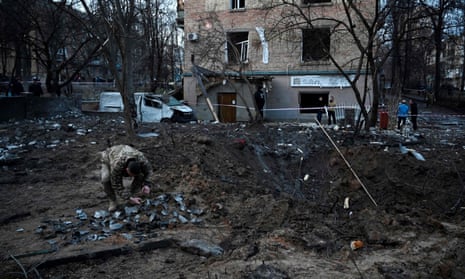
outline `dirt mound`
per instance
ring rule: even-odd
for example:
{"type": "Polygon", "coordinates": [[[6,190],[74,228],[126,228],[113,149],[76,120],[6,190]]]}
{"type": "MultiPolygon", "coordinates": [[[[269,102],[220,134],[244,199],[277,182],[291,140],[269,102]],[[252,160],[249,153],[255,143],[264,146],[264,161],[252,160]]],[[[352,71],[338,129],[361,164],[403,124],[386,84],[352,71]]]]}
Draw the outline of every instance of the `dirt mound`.
{"type": "Polygon", "coordinates": [[[1,275],[6,278],[53,278],[306,278],[461,278],[465,276],[463,240],[465,236],[463,212],[465,149],[459,135],[463,135],[460,126],[432,126],[406,138],[393,131],[373,130],[356,135],[348,128],[325,127],[325,132],[316,125],[307,123],[227,124],[158,124],[142,127],[138,139],[130,139],[125,135],[123,119],[71,114],[54,118],[3,124],[1,142],[0,217],[0,239],[3,249],[1,275]],[[120,217],[105,215],[107,201],[100,184],[98,152],[106,148],[108,142],[115,144],[131,144],[146,154],[153,164],[155,188],[143,206],[135,208],[122,205],[120,217]],[[364,246],[352,251],[350,243],[359,239],[364,246]]]}

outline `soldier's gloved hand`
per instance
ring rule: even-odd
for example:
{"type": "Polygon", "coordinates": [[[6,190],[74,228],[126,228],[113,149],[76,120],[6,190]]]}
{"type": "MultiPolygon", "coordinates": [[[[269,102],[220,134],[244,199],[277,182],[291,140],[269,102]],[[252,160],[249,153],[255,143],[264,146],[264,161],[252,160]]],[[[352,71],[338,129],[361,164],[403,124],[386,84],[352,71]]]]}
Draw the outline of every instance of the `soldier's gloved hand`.
{"type": "Polygon", "coordinates": [[[130,197],[129,200],[131,204],[135,204],[140,205],[142,201],[142,199],[138,197],[130,197]]]}
{"type": "Polygon", "coordinates": [[[151,190],[150,186],[146,185],[144,185],[141,190],[141,193],[145,195],[149,195],[151,191],[151,190]]]}

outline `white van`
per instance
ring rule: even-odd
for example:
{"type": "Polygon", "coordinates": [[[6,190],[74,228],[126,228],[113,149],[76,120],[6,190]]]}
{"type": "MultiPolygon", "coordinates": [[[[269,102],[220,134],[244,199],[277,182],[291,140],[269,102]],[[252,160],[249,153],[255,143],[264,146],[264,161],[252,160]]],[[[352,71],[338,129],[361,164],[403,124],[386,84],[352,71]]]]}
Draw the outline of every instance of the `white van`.
{"type": "MultiPolygon", "coordinates": [[[[141,123],[162,122],[178,122],[183,123],[197,121],[193,111],[189,106],[185,105],[173,97],[168,95],[162,95],[145,92],[136,92],[134,95],[137,111],[137,121],[141,123]]],[[[103,92],[100,94],[99,107],[99,111],[104,112],[118,112],[123,111],[124,107],[120,92],[103,92]]]]}

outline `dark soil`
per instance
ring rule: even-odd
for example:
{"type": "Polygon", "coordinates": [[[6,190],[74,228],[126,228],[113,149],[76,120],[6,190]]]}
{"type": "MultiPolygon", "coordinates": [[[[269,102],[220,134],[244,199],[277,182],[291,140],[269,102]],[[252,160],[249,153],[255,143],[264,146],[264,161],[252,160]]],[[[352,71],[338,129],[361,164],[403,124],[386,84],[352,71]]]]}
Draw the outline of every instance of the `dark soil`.
{"type": "Polygon", "coordinates": [[[355,135],[350,127],[323,130],[311,123],[217,124],[157,124],[141,127],[140,133],[157,133],[154,137],[128,138],[122,119],[109,116],[88,116],[77,112],[52,118],[0,124],[0,203],[1,278],[465,278],[465,200],[465,146],[463,124],[444,123],[442,119],[421,118],[419,131],[409,138],[393,130],[372,130],[355,135]],[[109,206],[99,180],[99,151],[106,149],[108,141],[114,144],[130,144],[143,151],[154,165],[152,194],[141,207],[121,206],[122,217],[99,217],[109,206]],[[353,250],[350,243],[358,239],[364,244],[361,248],[353,250]],[[399,143],[409,150],[402,154],[399,143]],[[419,160],[414,154],[420,154],[425,160],[419,160]]]}

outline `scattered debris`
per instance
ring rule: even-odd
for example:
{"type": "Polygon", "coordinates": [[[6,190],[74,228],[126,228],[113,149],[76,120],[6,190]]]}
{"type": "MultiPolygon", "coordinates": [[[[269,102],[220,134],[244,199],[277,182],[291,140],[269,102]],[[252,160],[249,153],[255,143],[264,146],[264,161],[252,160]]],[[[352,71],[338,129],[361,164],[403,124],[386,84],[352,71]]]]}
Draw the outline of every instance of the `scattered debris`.
{"type": "Polygon", "coordinates": [[[349,209],[349,197],[346,197],[344,200],[344,204],[343,208],[345,209],[349,209]]]}
{"type": "Polygon", "coordinates": [[[116,211],[112,214],[105,210],[96,210],[90,219],[87,213],[82,209],[76,209],[76,214],[75,218],[79,220],[77,223],[69,220],[45,220],[44,225],[37,228],[36,233],[41,235],[46,239],[54,237],[58,234],[63,235],[71,234],[71,237],[60,237],[72,244],[76,244],[84,241],[99,241],[108,238],[116,233],[121,234],[128,240],[141,241],[141,236],[147,228],[154,229],[159,228],[164,229],[175,226],[179,224],[193,224],[198,225],[202,223],[201,217],[204,213],[204,210],[196,207],[186,207],[185,200],[183,193],[169,193],[160,195],[152,199],[146,199],[142,205],[134,206],[125,206],[123,211],[116,211]],[[136,238],[133,234],[140,234],[136,238]],[[87,227],[90,231],[83,229],[87,227]],[[47,228],[47,224],[52,227],[47,228]]]}
{"type": "Polygon", "coordinates": [[[413,149],[410,149],[405,147],[401,144],[399,144],[401,153],[404,154],[412,154],[416,159],[421,161],[425,161],[425,158],[420,153],[413,149]]]}
{"type": "Polygon", "coordinates": [[[151,277],[154,264],[169,277],[188,278],[188,271],[200,278],[302,278],[312,273],[314,277],[362,277],[397,276],[426,278],[433,272],[446,268],[455,274],[463,274],[463,236],[463,185],[458,178],[463,175],[463,130],[452,125],[446,130],[420,124],[420,130],[406,138],[396,131],[382,131],[375,129],[355,135],[350,126],[341,126],[338,131],[324,127],[379,203],[379,209],[373,209],[370,202],[319,127],[306,123],[265,123],[261,125],[231,124],[180,126],[176,125],[143,127],[163,135],[156,138],[136,138],[131,142],[145,150],[154,161],[159,196],[154,194],[139,206],[121,206],[114,214],[104,210],[107,201],[98,189],[98,159],[93,156],[104,147],[108,137],[114,142],[128,141],[123,127],[118,119],[83,118],[36,120],[5,124],[0,130],[9,130],[0,136],[0,154],[6,153],[22,158],[13,164],[1,165],[2,216],[11,216],[19,210],[31,211],[29,215],[5,219],[1,228],[4,250],[20,256],[54,246],[60,249],[55,253],[23,259],[34,263],[25,266],[28,271],[39,262],[44,278],[84,276],[85,272],[110,277],[151,277]],[[428,164],[415,160],[399,160],[398,143],[427,154],[428,164]],[[370,244],[369,254],[353,253],[347,244],[361,236],[370,244]],[[359,275],[349,261],[340,261],[348,255],[361,267],[359,275]],[[235,139],[245,139],[245,148],[230,148],[235,139]],[[170,248],[159,253],[144,253],[156,248],[170,248]],[[432,268],[418,270],[419,261],[432,268]],[[458,164],[455,173],[450,170],[451,162],[458,164]],[[208,139],[202,142],[195,140],[203,134],[208,139]],[[348,197],[345,210],[339,205],[348,197]],[[454,227],[441,225],[445,219],[454,227]],[[105,260],[104,266],[91,259],[105,260]],[[25,228],[24,232],[16,232],[16,228],[25,228]],[[127,257],[110,257],[132,253],[127,257]],[[267,241],[273,235],[283,236],[267,241]],[[187,240],[200,240],[196,244],[187,240]]]}

